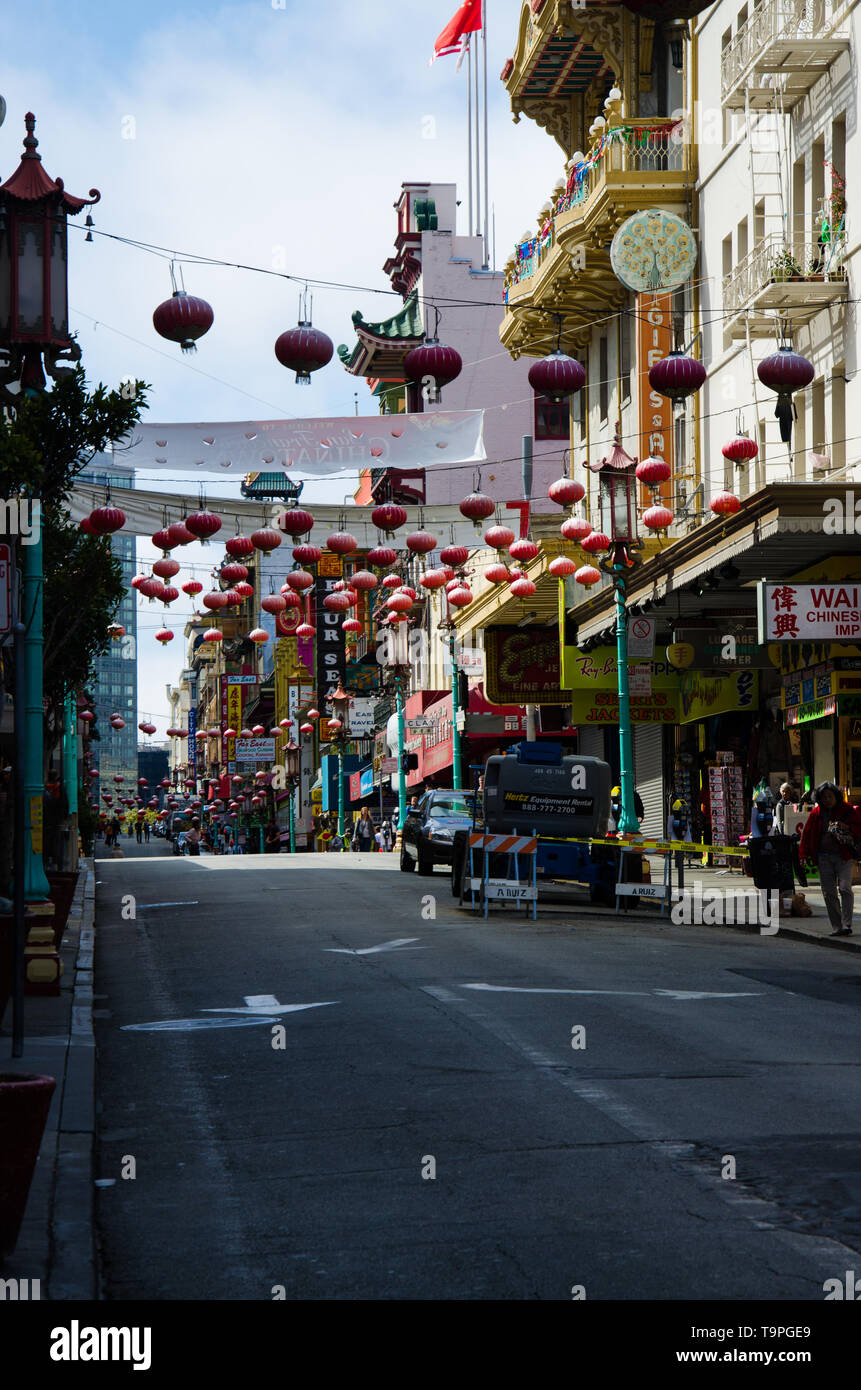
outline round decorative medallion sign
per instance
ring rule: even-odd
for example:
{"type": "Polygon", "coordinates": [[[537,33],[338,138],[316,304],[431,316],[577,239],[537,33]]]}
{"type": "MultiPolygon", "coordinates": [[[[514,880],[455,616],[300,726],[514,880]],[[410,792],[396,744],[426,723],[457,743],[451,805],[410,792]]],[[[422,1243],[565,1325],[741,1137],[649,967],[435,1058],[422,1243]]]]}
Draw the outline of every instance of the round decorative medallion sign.
{"type": "Polygon", "coordinates": [[[697,246],[693,231],[683,219],[672,213],[656,209],[649,209],[633,215],[622,224],[613,238],[610,254],[612,269],[623,285],[636,292],[664,290],[683,284],[691,277],[697,260],[697,246]]]}

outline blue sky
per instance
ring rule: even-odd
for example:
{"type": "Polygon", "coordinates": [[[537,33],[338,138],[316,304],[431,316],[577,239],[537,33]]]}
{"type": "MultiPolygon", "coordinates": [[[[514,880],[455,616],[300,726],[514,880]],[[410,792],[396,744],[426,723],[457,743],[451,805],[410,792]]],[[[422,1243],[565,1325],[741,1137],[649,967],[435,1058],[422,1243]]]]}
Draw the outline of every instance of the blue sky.
{"type": "MultiPolygon", "coordinates": [[[[16,62],[0,78],[9,111],[0,133],[0,175],[7,178],[20,158],[24,111],[34,110],[44,168],[78,196],[97,186],[103,196],[93,212],[97,230],[177,249],[265,267],[280,262],[296,274],[387,290],[382,264],[391,251],[396,227],[393,206],[404,180],[456,181],[466,203],[466,73],[451,56],[428,67],[434,39],[456,10],[459,0],[328,0],[317,4],[260,0],[243,4],[122,3],[112,0],[31,0],[4,12],[4,49],[16,62]]],[[[153,332],[152,311],[171,291],[167,262],[97,235],[91,245],[70,231],[70,305],[89,378],[112,385],[131,374],[152,383],[150,420],[207,420],[353,414],[356,389],[362,413],[373,409],[366,387],[343,371],[337,359],[304,389],[276,362],[273,341],[298,318],[298,287],[272,277],[218,268],[186,268],[185,287],[212,303],[216,322],[191,359],[153,332]]],[[[562,171],[563,157],[553,138],[525,118],[515,126],[498,72],[514,48],[521,0],[489,0],[490,196],[496,207],[498,264],[535,217],[562,171]]],[[[338,344],[352,341],[350,315],[357,308],[372,319],[392,312],[398,301],[382,294],[316,289],[313,320],[338,344]]],[[[182,664],[177,642],[142,662],[141,708],[164,708],[163,687],[182,664]]]]}

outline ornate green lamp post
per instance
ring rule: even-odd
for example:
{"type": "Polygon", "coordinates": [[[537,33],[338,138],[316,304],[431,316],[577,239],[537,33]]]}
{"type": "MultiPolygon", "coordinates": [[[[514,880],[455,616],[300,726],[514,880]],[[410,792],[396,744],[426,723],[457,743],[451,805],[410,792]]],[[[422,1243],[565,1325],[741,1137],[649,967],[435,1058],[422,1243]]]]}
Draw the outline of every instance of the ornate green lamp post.
{"type": "Polygon", "coordinates": [[[628,576],[641,559],[637,552],[643,547],[637,535],[636,485],[635,469],[637,462],[623,448],[617,431],[611,453],[596,465],[586,465],[598,474],[600,529],[609,540],[608,554],[601,560],[601,567],[612,577],[616,603],[617,664],[618,670],[621,809],[617,829],[618,834],[637,834],[640,829],[634,803],[634,779],[628,662],[626,591],[628,576]]]}
{"type": "Polygon", "coordinates": [[[288,804],[289,850],[291,854],[296,854],[295,833],[295,820],[294,805],[295,791],[300,782],[300,749],[291,739],[284,749],[285,780],[289,794],[288,804]]]}
{"type": "Polygon", "coordinates": [[[334,730],[335,736],[334,740],[338,761],[338,834],[343,841],[345,833],[345,804],[343,762],[347,733],[347,722],[350,697],[343,689],[340,680],[336,691],[329,697],[327,702],[332,710],[332,717],[329,722],[330,731],[334,730]]]}

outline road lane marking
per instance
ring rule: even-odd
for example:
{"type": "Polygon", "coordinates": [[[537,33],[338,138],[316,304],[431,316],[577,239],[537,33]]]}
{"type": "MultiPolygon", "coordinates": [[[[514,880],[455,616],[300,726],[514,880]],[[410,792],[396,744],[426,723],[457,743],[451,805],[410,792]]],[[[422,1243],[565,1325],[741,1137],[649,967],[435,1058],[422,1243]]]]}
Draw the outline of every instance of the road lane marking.
{"type": "Polygon", "coordinates": [[[676,1000],[743,998],[761,997],[762,992],[713,992],[657,989],[644,991],[620,990],[549,988],[536,988],[492,985],[485,983],[462,984],[461,988],[489,992],[499,992],[529,994],[589,995],[670,997],[676,1000]]]}
{"type": "Polygon", "coordinates": [[[339,953],[360,956],[393,950],[401,947],[410,946],[421,938],[400,938],[368,948],[353,949],[349,948],[323,948],[329,953],[339,953]]]}
{"type": "Polygon", "coordinates": [[[245,995],[245,1007],[202,1009],[200,1013],[217,1015],[217,1017],[182,1019],[122,1026],[121,1031],[192,1031],[210,1028],[241,1027],[277,1023],[280,1015],[333,1005],[341,1001],[319,1001],[308,1003],[281,1005],[275,995],[245,995]]]}
{"type": "Polygon", "coordinates": [[[173,902],[164,902],[145,904],[138,904],[138,908],[145,909],[161,908],[182,906],[199,905],[199,900],[191,900],[193,901],[173,902]]]}

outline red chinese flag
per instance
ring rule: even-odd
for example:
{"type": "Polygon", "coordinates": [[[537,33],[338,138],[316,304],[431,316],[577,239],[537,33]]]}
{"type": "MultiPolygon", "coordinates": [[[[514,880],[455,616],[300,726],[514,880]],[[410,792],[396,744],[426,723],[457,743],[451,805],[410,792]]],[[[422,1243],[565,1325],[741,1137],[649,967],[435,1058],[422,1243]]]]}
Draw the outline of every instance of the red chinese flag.
{"type": "Polygon", "coordinates": [[[482,0],[464,0],[454,16],[435,41],[433,62],[437,57],[461,52],[463,37],[468,33],[481,31],[482,27],[482,0]]]}

